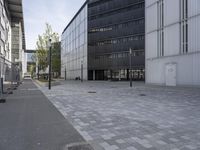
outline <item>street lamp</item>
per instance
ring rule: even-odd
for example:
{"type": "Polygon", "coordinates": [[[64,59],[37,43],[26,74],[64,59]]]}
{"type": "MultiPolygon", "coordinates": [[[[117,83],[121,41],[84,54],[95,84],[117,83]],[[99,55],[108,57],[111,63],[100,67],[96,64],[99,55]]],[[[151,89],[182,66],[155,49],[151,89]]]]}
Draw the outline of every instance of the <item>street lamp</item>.
{"type": "Polygon", "coordinates": [[[49,54],[49,90],[51,90],[51,54],[52,56],[51,51],[51,40],[50,38],[48,42],[49,54]]]}
{"type": "Polygon", "coordinates": [[[130,87],[132,87],[132,49],[130,47],[129,52],[129,59],[130,63],[129,61],[130,68],[129,66],[130,72],[130,87]]]}
{"type": "Polygon", "coordinates": [[[65,65],[65,82],[67,80],[67,76],[66,67],[65,65]]]}
{"type": "Polygon", "coordinates": [[[1,54],[0,59],[1,59],[0,66],[0,72],[1,70],[0,76],[1,74],[0,81],[0,103],[5,103],[6,101],[6,100],[3,96],[3,91],[4,93],[3,88],[3,75],[4,71],[5,59],[5,55],[1,54]]]}
{"type": "Polygon", "coordinates": [[[81,61],[81,82],[83,82],[83,61],[81,61]]]}

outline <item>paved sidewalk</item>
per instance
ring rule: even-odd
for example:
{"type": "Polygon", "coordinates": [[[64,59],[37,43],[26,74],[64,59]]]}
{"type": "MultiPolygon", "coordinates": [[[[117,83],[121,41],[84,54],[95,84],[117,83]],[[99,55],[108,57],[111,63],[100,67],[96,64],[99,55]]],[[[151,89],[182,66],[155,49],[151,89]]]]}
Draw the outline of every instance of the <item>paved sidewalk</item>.
{"type": "Polygon", "coordinates": [[[31,80],[26,80],[14,93],[14,94],[7,97],[7,102],[4,104],[0,104],[0,150],[68,150],[64,147],[68,144],[83,142],[85,142],[81,135],[76,131],[73,127],[60,113],[33,83],[31,80]]]}
{"type": "Polygon", "coordinates": [[[63,85],[53,86],[51,91],[48,91],[47,88],[42,87],[40,88],[58,109],[73,125],[86,140],[91,143],[96,150],[200,150],[200,89],[196,88],[173,88],[154,86],[148,86],[141,83],[134,83],[131,89],[128,82],[86,82],[80,83],[80,81],[63,81],[63,85]]]}

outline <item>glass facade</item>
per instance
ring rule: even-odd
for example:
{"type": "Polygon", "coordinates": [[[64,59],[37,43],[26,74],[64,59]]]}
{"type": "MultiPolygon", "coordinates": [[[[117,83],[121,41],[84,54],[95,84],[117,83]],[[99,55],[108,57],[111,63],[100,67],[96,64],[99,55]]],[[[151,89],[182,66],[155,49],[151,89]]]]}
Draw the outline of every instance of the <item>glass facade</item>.
{"type": "Polygon", "coordinates": [[[144,80],[144,62],[145,58],[144,47],[145,47],[144,43],[145,39],[144,34],[145,30],[144,7],[144,0],[87,0],[85,3],[66,28],[62,34],[61,49],[61,61],[62,67],[61,76],[65,77],[66,74],[67,79],[73,79],[80,78],[83,70],[84,79],[91,80],[128,80],[131,72],[135,80],[144,80]],[[132,55],[132,66],[130,70],[129,62],[129,51],[130,47],[133,50],[132,55]]]}
{"type": "Polygon", "coordinates": [[[134,80],[144,80],[144,64],[145,60],[144,47],[145,40],[144,36],[145,32],[144,5],[144,0],[89,0],[88,7],[88,66],[88,80],[129,80],[131,70],[134,80]],[[129,57],[129,51],[130,47],[133,51],[132,56],[132,66],[130,70],[129,57]]]}
{"type": "Polygon", "coordinates": [[[79,78],[81,77],[81,73],[83,70],[83,77],[86,81],[87,79],[87,37],[88,33],[87,26],[87,16],[88,18],[87,11],[87,4],[84,4],[84,5],[77,14],[67,27],[63,33],[62,35],[61,44],[61,67],[62,65],[61,72],[61,76],[64,77],[65,75],[65,69],[66,71],[66,75],[67,79],[72,79],[79,78]]]}

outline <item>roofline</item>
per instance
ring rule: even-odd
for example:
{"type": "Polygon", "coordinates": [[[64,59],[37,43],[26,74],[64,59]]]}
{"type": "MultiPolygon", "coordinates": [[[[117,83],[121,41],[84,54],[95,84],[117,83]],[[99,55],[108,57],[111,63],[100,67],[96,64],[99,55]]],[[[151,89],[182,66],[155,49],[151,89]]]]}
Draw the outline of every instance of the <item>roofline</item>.
{"type": "Polygon", "coordinates": [[[74,16],[65,28],[62,33],[62,35],[71,24],[82,10],[88,3],[89,0],[86,0],[85,2],[74,16]]]}
{"type": "Polygon", "coordinates": [[[23,42],[23,49],[25,50],[26,49],[26,45],[25,32],[24,18],[23,7],[24,9],[23,4],[23,0],[21,0],[22,12],[22,17],[23,15],[22,22],[22,30],[23,34],[22,32],[23,36],[23,40],[22,38],[23,42]]]}

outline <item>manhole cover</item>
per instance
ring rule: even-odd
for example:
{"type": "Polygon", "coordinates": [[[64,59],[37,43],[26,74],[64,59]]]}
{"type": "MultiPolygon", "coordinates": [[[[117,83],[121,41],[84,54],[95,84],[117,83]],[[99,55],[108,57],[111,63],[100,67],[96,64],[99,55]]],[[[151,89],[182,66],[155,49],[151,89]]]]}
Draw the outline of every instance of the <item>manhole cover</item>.
{"type": "Polygon", "coordinates": [[[87,143],[76,143],[68,145],[66,150],[95,150],[87,143]]]}
{"type": "Polygon", "coordinates": [[[109,88],[116,88],[118,87],[112,86],[109,88]]]}
{"type": "Polygon", "coordinates": [[[95,94],[97,92],[95,91],[90,91],[87,93],[95,94]]]}
{"type": "Polygon", "coordinates": [[[146,96],[146,94],[141,94],[138,96],[146,96]]]}

